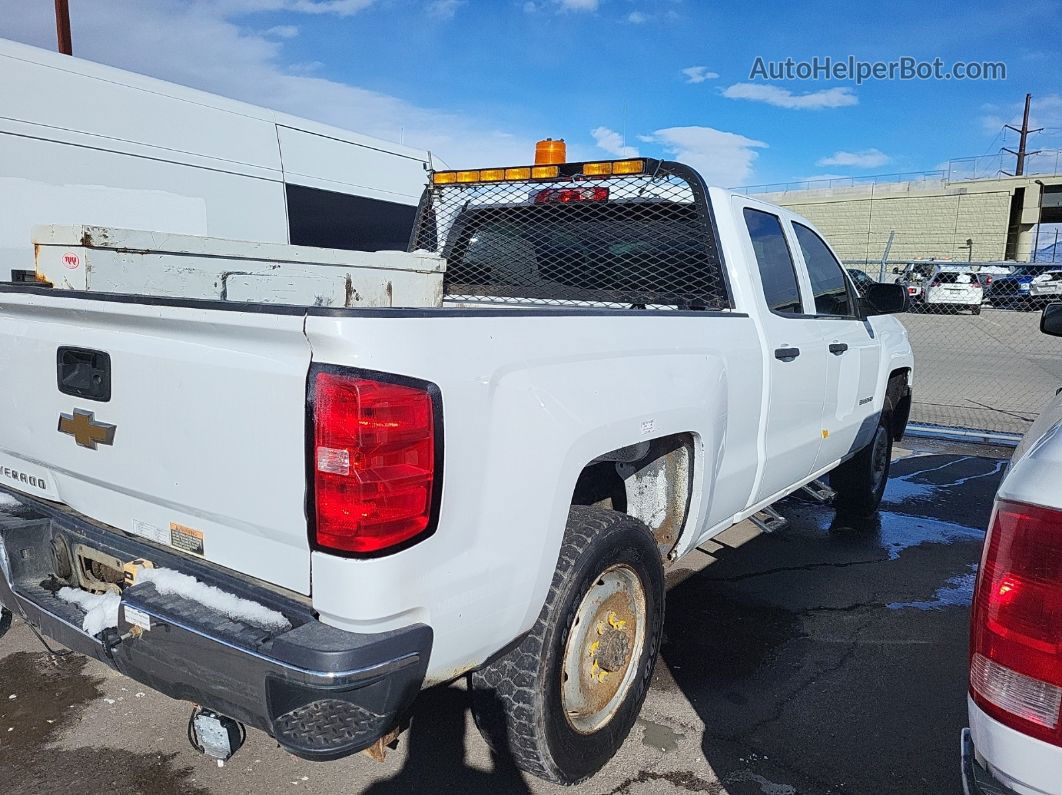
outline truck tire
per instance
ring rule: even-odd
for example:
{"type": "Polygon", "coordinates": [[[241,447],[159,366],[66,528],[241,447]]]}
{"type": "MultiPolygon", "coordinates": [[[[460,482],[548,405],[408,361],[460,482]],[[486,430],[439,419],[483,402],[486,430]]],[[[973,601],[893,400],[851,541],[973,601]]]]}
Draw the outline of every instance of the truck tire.
{"type": "Polygon", "coordinates": [[[0,607],[0,638],[2,638],[10,629],[12,622],[12,613],[8,610],[6,608],[0,607]]]}
{"type": "Polygon", "coordinates": [[[830,473],[830,485],[836,493],[833,504],[839,513],[866,517],[877,511],[887,484],[891,460],[893,439],[888,414],[883,412],[875,429],[874,435],[869,444],[830,473]]]}
{"type": "Polygon", "coordinates": [[[532,630],[513,649],[471,674],[473,713],[481,733],[495,750],[510,755],[518,768],[560,785],[575,785],[597,772],[619,749],[634,724],[648,690],[658,652],[663,624],[665,594],[662,565],[652,533],[642,522],[619,512],[584,506],[571,507],[558,562],[546,601],[532,630]]]}

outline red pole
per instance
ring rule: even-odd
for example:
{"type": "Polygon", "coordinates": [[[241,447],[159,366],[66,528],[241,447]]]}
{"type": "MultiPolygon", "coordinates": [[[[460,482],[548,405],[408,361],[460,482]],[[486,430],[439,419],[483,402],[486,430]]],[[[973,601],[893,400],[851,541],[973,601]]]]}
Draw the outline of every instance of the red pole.
{"type": "Polygon", "coordinates": [[[72,47],[70,21],[68,0],[55,0],[55,8],[58,52],[68,55],[72,55],[72,47]]]}

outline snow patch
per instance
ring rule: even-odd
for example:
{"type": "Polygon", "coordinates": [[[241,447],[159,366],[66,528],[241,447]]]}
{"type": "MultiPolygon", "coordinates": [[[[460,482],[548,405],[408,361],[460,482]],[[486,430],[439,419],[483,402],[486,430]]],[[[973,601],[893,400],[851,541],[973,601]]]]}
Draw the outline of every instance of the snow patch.
{"type": "Polygon", "coordinates": [[[120,595],[114,593],[100,594],[94,594],[78,589],[63,587],[57,593],[58,598],[77,605],[85,612],[82,627],[87,634],[95,636],[107,628],[118,628],[118,612],[121,599],[120,595]]]}
{"type": "Polygon", "coordinates": [[[136,583],[151,582],[162,595],[174,595],[197,602],[227,616],[232,620],[250,623],[268,630],[277,631],[290,629],[291,625],[283,615],[256,602],[238,597],[213,586],[199,582],[196,578],[173,570],[161,568],[140,570],[136,583]]]}

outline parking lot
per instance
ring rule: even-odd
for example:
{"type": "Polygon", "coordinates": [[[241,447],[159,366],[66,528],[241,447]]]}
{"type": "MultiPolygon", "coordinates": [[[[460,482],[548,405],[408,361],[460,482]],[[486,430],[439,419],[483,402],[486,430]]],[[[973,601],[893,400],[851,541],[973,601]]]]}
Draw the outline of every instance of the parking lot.
{"type": "Polygon", "coordinates": [[[918,366],[912,421],[940,425],[1016,433],[1023,433],[1062,382],[1062,349],[1058,340],[1039,333],[1040,312],[1007,310],[985,307],[980,315],[945,313],[907,313],[900,319],[908,331],[918,366]]]}
{"type": "MultiPolygon", "coordinates": [[[[744,523],[670,572],[665,641],[651,691],[635,729],[617,758],[578,790],[596,793],[696,792],[779,795],[798,793],[959,793],[958,734],[964,725],[968,601],[991,500],[1005,463],[1005,449],[908,442],[897,455],[880,515],[857,525],[837,519],[831,509],[794,497],[783,505],[792,526],[782,533],[756,536],[744,523]]],[[[246,746],[222,768],[190,749],[184,733],[190,706],[163,697],[101,666],[76,656],[51,658],[24,624],[17,624],[0,645],[0,777],[7,792],[81,790],[154,793],[553,792],[555,788],[521,775],[489,751],[474,728],[460,684],[422,693],[409,730],[382,764],[363,756],[316,765],[287,755],[262,733],[251,730],[246,746]]]]}

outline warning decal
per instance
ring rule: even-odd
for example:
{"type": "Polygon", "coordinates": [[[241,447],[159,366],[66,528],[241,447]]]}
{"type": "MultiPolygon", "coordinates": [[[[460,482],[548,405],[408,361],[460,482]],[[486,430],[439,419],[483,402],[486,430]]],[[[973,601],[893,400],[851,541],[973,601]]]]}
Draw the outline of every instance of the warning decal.
{"type": "Polygon", "coordinates": [[[170,542],[172,546],[180,550],[198,555],[204,555],[204,532],[171,521],[170,526],[170,542]]]}

